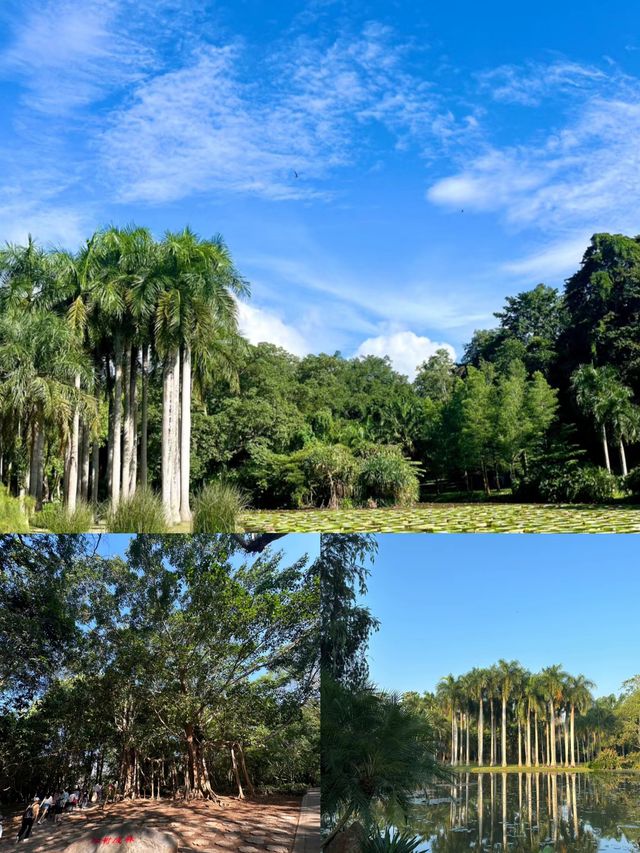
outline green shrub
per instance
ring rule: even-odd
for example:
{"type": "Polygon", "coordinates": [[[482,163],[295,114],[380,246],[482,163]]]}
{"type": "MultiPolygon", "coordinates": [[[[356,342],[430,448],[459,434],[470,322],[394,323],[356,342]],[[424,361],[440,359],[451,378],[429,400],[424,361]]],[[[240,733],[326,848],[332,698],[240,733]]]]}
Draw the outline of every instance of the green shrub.
{"type": "Polygon", "coordinates": [[[6,487],[0,484],[0,533],[23,533],[28,531],[29,527],[28,518],[19,499],[13,497],[8,494],[6,487]]]}
{"type": "Polygon", "coordinates": [[[113,533],[126,533],[130,532],[143,533],[164,533],[167,528],[166,519],[161,499],[149,488],[139,488],[132,497],[119,502],[117,508],[109,510],[106,517],[106,524],[107,530],[113,533]]]}
{"type": "Polygon", "coordinates": [[[246,496],[238,487],[231,483],[223,481],[213,481],[204,485],[193,499],[193,533],[237,533],[240,515],[249,506],[246,496]]]}
{"type": "Polygon", "coordinates": [[[406,832],[393,832],[387,827],[383,834],[376,830],[364,843],[362,849],[364,853],[414,853],[421,843],[421,839],[413,834],[406,832]]]}
{"type": "Polygon", "coordinates": [[[593,769],[602,770],[610,770],[619,769],[621,761],[620,757],[614,749],[610,748],[606,748],[601,750],[597,757],[592,761],[591,761],[589,766],[593,769]]]}
{"type": "Polygon", "coordinates": [[[78,501],[75,510],[70,513],[67,507],[57,502],[45,505],[41,511],[34,516],[33,525],[57,534],[71,534],[88,532],[93,523],[93,511],[91,506],[83,501],[78,501]]]}
{"type": "Polygon", "coordinates": [[[360,461],[357,483],[359,500],[363,503],[374,503],[378,505],[408,505],[418,500],[419,482],[416,473],[417,464],[403,456],[400,448],[391,445],[368,448],[360,461]]]}
{"type": "Polygon", "coordinates": [[[603,468],[588,464],[580,464],[575,459],[563,464],[539,464],[514,485],[514,495],[517,499],[539,501],[546,503],[605,503],[612,500],[618,487],[618,478],[603,468]]]}
{"type": "Polygon", "coordinates": [[[623,480],[623,486],[625,490],[634,496],[640,497],[640,466],[632,470],[623,480]]]}
{"type": "Polygon", "coordinates": [[[316,442],[294,454],[303,472],[306,491],[306,502],[315,506],[325,506],[336,508],[352,495],[357,471],[357,463],[349,449],[341,444],[328,445],[316,442]]]}

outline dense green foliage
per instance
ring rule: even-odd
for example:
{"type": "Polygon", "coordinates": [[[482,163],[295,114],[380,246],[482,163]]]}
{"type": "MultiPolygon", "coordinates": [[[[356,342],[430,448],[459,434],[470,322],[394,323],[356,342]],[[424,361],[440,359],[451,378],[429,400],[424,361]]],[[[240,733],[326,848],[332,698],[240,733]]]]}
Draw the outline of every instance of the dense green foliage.
{"type": "Polygon", "coordinates": [[[32,537],[4,536],[0,538],[0,787],[2,799],[12,800],[92,780],[116,781],[121,797],[181,794],[214,798],[217,792],[252,793],[255,788],[296,790],[317,781],[319,769],[318,636],[318,569],[303,558],[291,564],[269,549],[250,557],[234,537],[137,536],[132,539],[125,557],[98,556],[96,537],[46,536],[32,537]]]}
{"type": "Polygon", "coordinates": [[[133,490],[136,481],[161,489],[169,524],[190,519],[189,495],[215,479],[235,483],[245,492],[252,507],[279,508],[407,505],[443,492],[499,491],[528,481],[530,500],[612,500],[611,479],[592,473],[593,464],[623,477],[639,461],[640,417],[640,240],[611,234],[594,234],[579,271],[568,280],[563,293],[543,285],[507,298],[494,329],[476,331],[457,365],[443,349],[419,366],[414,382],[394,371],[387,357],[344,358],[339,353],[296,357],[269,343],[249,346],[237,332],[232,292],[245,290],[221,241],[201,241],[187,230],[156,243],[145,229],[100,231],[77,256],[49,255],[34,245],[6,248],[1,259],[0,386],[1,477],[15,495],[28,489],[38,504],[44,499],[70,499],[67,481],[77,482],[79,496],[116,502],[133,490]],[[585,465],[571,473],[575,483],[538,485],[530,472],[562,456],[578,459],[585,465]],[[120,456],[121,478],[114,473],[113,453],[120,456]],[[122,446],[113,441],[113,430],[122,432],[122,446]]]}
{"type": "Polygon", "coordinates": [[[403,696],[403,702],[417,713],[423,714],[438,732],[438,756],[455,767],[476,764],[483,766],[575,766],[584,764],[603,769],[640,766],[640,676],[636,676],[623,684],[620,695],[594,698],[591,691],[595,685],[582,675],[570,675],[557,665],[549,666],[536,673],[529,672],[516,661],[500,661],[490,668],[476,668],[458,677],[448,675],[440,681],[436,693],[408,693],[403,696]]]}

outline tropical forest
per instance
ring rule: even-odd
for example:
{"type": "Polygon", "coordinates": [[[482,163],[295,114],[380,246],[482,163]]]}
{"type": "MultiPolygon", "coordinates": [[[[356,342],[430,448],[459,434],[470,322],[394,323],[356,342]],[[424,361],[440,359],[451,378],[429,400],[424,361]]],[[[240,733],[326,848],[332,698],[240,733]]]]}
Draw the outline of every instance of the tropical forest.
{"type": "Polygon", "coordinates": [[[203,239],[187,228],[157,240],[148,229],[133,227],[98,230],[77,252],[48,249],[30,239],[25,245],[7,244],[0,254],[0,528],[7,530],[155,532],[390,530],[640,531],[640,325],[640,238],[603,233],[594,235],[577,270],[560,291],[542,284],[507,298],[492,327],[475,331],[458,362],[443,348],[419,366],[414,381],[394,371],[389,357],[344,358],[340,353],[294,356],[270,343],[249,344],[238,328],[238,298],[248,298],[249,288],[222,238],[203,239]]]}
{"type": "Polygon", "coordinates": [[[221,838],[248,845],[253,836],[262,840],[251,849],[290,849],[298,822],[301,796],[319,781],[319,582],[316,556],[284,544],[281,550],[263,540],[232,536],[15,535],[0,536],[0,815],[7,840],[14,841],[24,809],[37,796],[43,805],[50,798],[51,811],[33,824],[31,840],[38,850],[61,850],[78,838],[105,834],[101,828],[114,821],[178,834],[183,849],[214,849],[221,838]]]}

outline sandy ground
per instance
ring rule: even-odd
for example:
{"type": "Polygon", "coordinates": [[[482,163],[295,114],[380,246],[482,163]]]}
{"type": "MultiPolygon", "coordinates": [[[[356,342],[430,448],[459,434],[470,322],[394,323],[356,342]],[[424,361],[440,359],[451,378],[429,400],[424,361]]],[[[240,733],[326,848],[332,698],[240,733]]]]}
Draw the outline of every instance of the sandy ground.
{"type": "Polygon", "coordinates": [[[130,821],[172,833],[178,838],[180,853],[219,853],[242,850],[248,853],[292,853],[300,811],[301,798],[272,796],[257,798],[251,801],[241,801],[231,798],[223,798],[223,806],[205,802],[185,803],[171,800],[118,803],[103,810],[95,807],[65,816],[58,827],[49,822],[34,827],[30,838],[16,846],[15,841],[20,821],[17,814],[4,820],[4,835],[0,842],[0,851],[16,849],[29,853],[62,853],[69,844],[100,832],[100,824],[103,820],[111,825],[119,820],[130,821]]]}

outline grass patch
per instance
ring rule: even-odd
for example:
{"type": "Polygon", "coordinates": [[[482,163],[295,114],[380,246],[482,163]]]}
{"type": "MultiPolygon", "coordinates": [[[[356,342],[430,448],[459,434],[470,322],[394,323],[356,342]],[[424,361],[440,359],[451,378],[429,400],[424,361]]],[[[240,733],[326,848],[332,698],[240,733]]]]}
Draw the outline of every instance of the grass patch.
{"type": "Polygon", "coordinates": [[[105,523],[108,531],[114,533],[126,533],[130,532],[143,533],[164,533],[167,529],[166,519],[161,499],[154,492],[147,488],[139,488],[134,495],[125,500],[121,500],[117,507],[109,511],[106,516],[105,523]]]}
{"type": "Polygon", "coordinates": [[[240,532],[240,518],[248,503],[246,496],[235,485],[222,481],[214,481],[204,485],[200,491],[193,498],[193,509],[192,532],[197,533],[227,533],[240,532]]]}
{"type": "Polygon", "coordinates": [[[56,534],[75,534],[88,532],[93,524],[93,510],[91,506],[83,501],[78,501],[74,512],[69,512],[68,508],[59,503],[52,503],[45,505],[41,511],[33,517],[33,527],[44,529],[56,534]]]}

